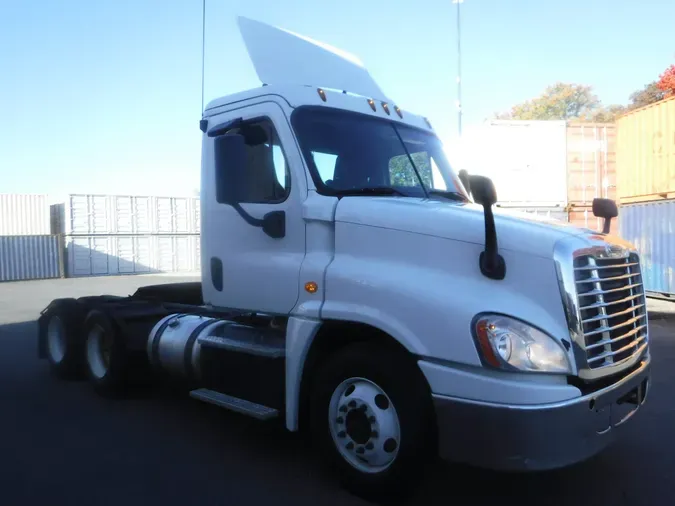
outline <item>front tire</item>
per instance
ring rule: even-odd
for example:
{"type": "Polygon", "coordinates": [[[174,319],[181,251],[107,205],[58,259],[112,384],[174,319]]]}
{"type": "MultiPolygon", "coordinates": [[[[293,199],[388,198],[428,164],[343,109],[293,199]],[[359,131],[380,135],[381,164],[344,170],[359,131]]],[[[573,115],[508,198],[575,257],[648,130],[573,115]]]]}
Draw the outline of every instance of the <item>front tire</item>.
{"type": "Polygon", "coordinates": [[[430,391],[420,371],[405,353],[379,347],[369,343],[358,343],[339,351],[326,363],[322,365],[313,382],[310,400],[310,426],[314,441],[328,462],[337,472],[344,487],[356,495],[368,500],[379,502],[407,497],[419,484],[426,468],[434,459],[435,428],[430,391]]]}

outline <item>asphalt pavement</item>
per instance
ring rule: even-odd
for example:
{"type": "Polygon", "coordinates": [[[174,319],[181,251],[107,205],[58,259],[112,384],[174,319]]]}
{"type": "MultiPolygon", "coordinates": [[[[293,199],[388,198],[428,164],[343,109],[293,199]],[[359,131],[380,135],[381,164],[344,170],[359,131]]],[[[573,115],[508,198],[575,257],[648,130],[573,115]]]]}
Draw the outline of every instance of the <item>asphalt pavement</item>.
{"type": "MultiPolygon", "coordinates": [[[[97,397],[86,383],[57,381],[50,376],[47,363],[36,358],[36,318],[40,310],[54,297],[107,293],[125,295],[141,285],[184,279],[166,276],[127,277],[43,281],[0,284],[0,505],[184,505],[323,505],[360,505],[367,504],[340,489],[331,475],[322,469],[307,442],[298,435],[287,433],[279,425],[254,421],[163,389],[147,390],[129,399],[111,401],[97,397]]],[[[675,475],[675,334],[675,302],[649,301],[653,364],[653,384],[647,404],[625,428],[616,444],[592,460],[564,470],[533,474],[503,474],[444,464],[436,465],[412,505],[517,505],[658,505],[670,503],[675,475]]]]}

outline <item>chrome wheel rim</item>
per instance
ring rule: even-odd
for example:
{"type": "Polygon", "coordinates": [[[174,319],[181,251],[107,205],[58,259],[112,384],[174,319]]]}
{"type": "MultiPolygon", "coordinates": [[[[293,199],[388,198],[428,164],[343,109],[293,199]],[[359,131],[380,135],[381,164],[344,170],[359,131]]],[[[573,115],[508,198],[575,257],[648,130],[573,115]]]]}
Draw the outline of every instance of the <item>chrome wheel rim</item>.
{"type": "Polygon", "coordinates": [[[59,363],[63,361],[66,351],[66,340],[65,329],[62,320],[57,316],[53,316],[49,321],[47,329],[47,347],[49,355],[54,363],[59,363]]]}
{"type": "Polygon", "coordinates": [[[97,378],[102,379],[107,373],[109,368],[111,347],[109,341],[103,328],[99,325],[95,325],[90,331],[87,338],[87,360],[91,373],[97,378]]]}
{"type": "Polygon", "coordinates": [[[331,397],[329,405],[329,427],[333,441],[341,456],[354,468],[365,473],[379,473],[391,466],[397,457],[400,446],[400,421],[394,405],[384,390],[372,381],[362,378],[351,378],[342,382],[335,390],[331,397]]]}

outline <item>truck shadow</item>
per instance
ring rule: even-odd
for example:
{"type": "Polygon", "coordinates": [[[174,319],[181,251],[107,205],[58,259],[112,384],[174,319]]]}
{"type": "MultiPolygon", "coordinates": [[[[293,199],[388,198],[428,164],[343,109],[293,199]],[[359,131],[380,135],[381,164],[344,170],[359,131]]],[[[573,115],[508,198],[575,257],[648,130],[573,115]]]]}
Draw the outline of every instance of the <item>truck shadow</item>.
{"type": "MultiPolygon", "coordinates": [[[[62,382],[50,377],[47,361],[38,361],[34,321],[0,326],[0,398],[6,408],[0,418],[0,434],[14,434],[13,438],[0,437],[1,462],[17,461],[9,475],[22,482],[30,482],[38,476],[50,476],[64,488],[106,487],[107,479],[124,474],[126,481],[113,495],[121,499],[137,487],[166,490],[166,504],[174,504],[182,497],[211,504],[214,497],[250,497],[251,503],[300,504],[367,504],[341,490],[332,475],[321,466],[310,442],[303,435],[286,433],[282,422],[260,422],[188,398],[184,388],[157,384],[134,391],[128,399],[110,400],[97,397],[86,382],[62,382]],[[87,474],[92,465],[102,468],[90,482],[82,483],[77,476],[87,474]],[[54,455],[68,455],[69,464],[54,470],[54,455]],[[157,469],[151,476],[144,471],[148,466],[157,469]],[[262,478],[265,486],[250,487],[262,478]],[[94,459],[92,447],[101,455],[94,459]]],[[[669,387],[675,379],[671,366],[656,358],[655,371],[658,385],[643,413],[634,423],[628,425],[615,445],[589,461],[560,471],[526,474],[496,473],[460,465],[437,463],[431,469],[420,490],[407,504],[416,505],[489,505],[500,504],[541,505],[655,504],[668,490],[667,474],[675,467],[675,453],[670,435],[675,424],[669,387]]],[[[655,356],[675,358],[675,346],[670,332],[654,331],[653,348],[655,356]]],[[[31,500],[4,501],[3,494],[27,497],[8,477],[6,491],[0,494],[0,503],[34,503],[39,497],[31,495],[31,500]]]]}

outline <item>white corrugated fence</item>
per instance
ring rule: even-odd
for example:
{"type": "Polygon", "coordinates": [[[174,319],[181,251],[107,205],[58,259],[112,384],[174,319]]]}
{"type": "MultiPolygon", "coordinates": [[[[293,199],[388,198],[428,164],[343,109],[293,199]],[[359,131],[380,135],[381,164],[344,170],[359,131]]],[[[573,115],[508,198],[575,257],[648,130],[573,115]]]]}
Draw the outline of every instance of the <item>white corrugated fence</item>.
{"type": "Polygon", "coordinates": [[[191,197],[72,194],[50,206],[48,195],[0,195],[0,237],[0,275],[0,281],[7,281],[58,277],[137,274],[164,272],[195,272],[200,270],[200,229],[199,198],[191,197]]]}
{"type": "Polygon", "coordinates": [[[199,198],[187,197],[101,195],[70,194],[63,203],[51,205],[52,233],[64,234],[66,251],[66,272],[69,277],[155,273],[160,272],[194,272],[200,270],[199,245],[199,198]]]}
{"type": "Polygon", "coordinates": [[[50,234],[49,200],[47,195],[19,194],[0,194],[0,236],[33,235],[46,235],[50,234]]]}
{"type": "Polygon", "coordinates": [[[57,278],[63,276],[63,269],[61,261],[61,253],[62,249],[59,244],[59,237],[52,235],[18,235],[16,236],[0,236],[0,281],[12,281],[57,278]]]}

